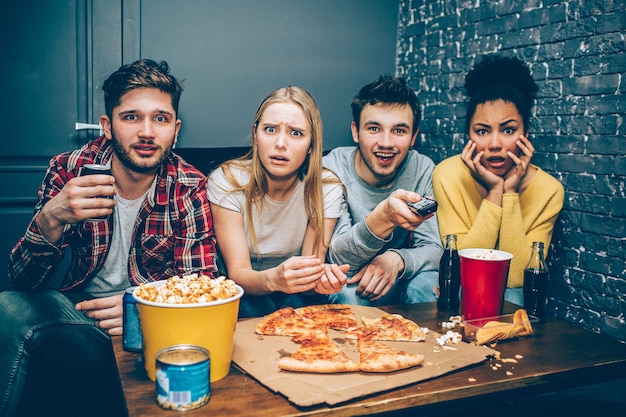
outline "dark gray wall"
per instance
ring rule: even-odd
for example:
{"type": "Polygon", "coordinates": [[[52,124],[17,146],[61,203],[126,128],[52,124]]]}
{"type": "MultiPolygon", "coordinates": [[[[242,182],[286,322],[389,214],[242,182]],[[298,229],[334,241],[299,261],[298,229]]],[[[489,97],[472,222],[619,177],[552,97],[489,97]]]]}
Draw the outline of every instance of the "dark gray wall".
{"type": "Polygon", "coordinates": [[[7,288],[6,275],[9,250],[23,233],[33,212],[37,188],[41,181],[50,156],[75,146],[86,139],[74,134],[74,124],[78,117],[84,117],[88,98],[86,80],[85,58],[86,44],[85,30],[86,26],[84,2],[69,1],[45,1],[23,0],[0,13],[0,37],[4,39],[3,60],[0,70],[0,90],[3,98],[0,102],[0,124],[4,127],[0,132],[0,289],[7,288]]]}
{"type": "Polygon", "coordinates": [[[314,96],[321,110],[325,134],[325,149],[352,143],[349,126],[351,120],[350,101],[361,86],[384,72],[395,73],[395,57],[397,33],[397,1],[379,0],[266,0],[196,1],[178,2],[174,9],[169,0],[150,0],[150,7],[141,7],[141,56],[167,59],[172,65],[173,72],[186,80],[181,105],[183,124],[179,145],[185,147],[248,146],[251,121],[259,104],[270,91],[285,85],[297,85],[306,89],[314,96]]]}

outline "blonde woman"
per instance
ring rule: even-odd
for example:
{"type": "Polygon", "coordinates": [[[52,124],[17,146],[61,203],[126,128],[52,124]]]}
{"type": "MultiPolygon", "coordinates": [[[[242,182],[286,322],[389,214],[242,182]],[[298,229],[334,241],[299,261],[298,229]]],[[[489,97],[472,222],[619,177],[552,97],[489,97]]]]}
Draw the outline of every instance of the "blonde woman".
{"type": "Polygon", "coordinates": [[[347,266],[325,264],[324,260],[336,221],[341,215],[343,188],[335,174],[322,168],[322,120],[317,106],[311,95],[301,88],[291,86],[274,90],[260,105],[252,124],[252,147],[246,156],[225,162],[209,175],[208,190],[219,252],[228,276],[244,288],[245,294],[241,301],[239,317],[252,317],[261,316],[286,306],[296,307],[327,302],[323,295],[340,291],[346,280],[347,266]]]}

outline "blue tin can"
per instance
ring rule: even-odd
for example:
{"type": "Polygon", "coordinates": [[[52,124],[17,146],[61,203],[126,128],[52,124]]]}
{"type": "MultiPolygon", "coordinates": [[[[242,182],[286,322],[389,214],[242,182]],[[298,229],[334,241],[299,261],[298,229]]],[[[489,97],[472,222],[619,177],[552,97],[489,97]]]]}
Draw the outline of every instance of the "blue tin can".
{"type": "Polygon", "coordinates": [[[164,409],[184,411],[198,408],[204,405],[209,401],[210,393],[210,354],[208,350],[201,347],[189,345],[176,345],[157,352],[155,361],[156,377],[156,402],[164,409]]]}
{"type": "Polygon", "coordinates": [[[143,342],[140,323],[139,315],[137,306],[137,302],[132,295],[137,286],[133,286],[126,289],[126,290],[123,296],[123,350],[136,353],[141,353],[143,349],[143,342]]]}

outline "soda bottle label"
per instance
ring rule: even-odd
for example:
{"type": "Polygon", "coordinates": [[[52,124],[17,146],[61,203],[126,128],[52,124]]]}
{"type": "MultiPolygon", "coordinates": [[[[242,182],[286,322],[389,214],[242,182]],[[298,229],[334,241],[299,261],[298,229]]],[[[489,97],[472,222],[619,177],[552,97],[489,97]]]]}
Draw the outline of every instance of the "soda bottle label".
{"type": "Polygon", "coordinates": [[[457,312],[460,304],[459,292],[460,288],[460,260],[456,246],[456,235],[448,235],[446,238],[446,247],[440,261],[439,270],[439,287],[440,293],[437,302],[438,309],[441,311],[457,312]]]}
{"type": "Polygon", "coordinates": [[[524,273],[524,286],[523,290],[524,302],[524,307],[528,314],[533,315],[541,319],[545,319],[547,301],[548,279],[548,272],[544,271],[536,271],[528,268],[524,273]]]}
{"type": "Polygon", "coordinates": [[[544,246],[543,242],[533,242],[531,256],[524,272],[523,295],[524,301],[523,303],[527,313],[535,316],[541,319],[545,318],[547,303],[547,297],[549,273],[547,265],[544,256],[544,246]]]}

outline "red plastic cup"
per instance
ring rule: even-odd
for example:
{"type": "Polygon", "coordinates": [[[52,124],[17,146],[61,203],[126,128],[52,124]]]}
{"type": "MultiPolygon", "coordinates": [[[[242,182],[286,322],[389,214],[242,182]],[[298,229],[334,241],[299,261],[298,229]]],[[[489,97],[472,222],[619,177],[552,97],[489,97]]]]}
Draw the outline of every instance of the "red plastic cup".
{"type": "Polygon", "coordinates": [[[502,315],[504,296],[512,254],[504,251],[472,248],[459,250],[461,277],[461,309],[464,320],[469,320],[502,315]]]}

